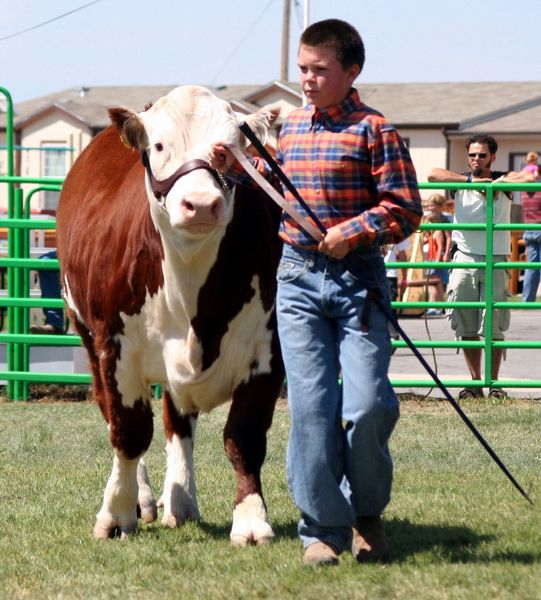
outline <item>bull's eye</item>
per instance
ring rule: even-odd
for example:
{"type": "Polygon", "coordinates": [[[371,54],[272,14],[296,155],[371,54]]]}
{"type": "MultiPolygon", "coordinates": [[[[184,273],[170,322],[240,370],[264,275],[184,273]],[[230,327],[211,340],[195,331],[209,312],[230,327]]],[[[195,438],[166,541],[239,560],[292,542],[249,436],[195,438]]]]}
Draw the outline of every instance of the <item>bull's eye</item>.
{"type": "Polygon", "coordinates": [[[163,144],[159,143],[156,143],[155,146],[154,145],[156,151],[161,152],[162,152],[164,148],[163,149],[163,144]]]}

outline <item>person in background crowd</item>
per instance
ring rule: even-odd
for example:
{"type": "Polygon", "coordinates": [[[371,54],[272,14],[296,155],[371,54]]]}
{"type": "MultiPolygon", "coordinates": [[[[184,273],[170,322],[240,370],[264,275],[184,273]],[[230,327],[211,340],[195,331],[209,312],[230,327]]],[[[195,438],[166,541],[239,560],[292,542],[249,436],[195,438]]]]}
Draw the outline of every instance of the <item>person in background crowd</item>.
{"type": "MultiPolygon", "coordinates": [[[[491,170],[498,146],[494,137],[484,134],[476,134],[468,139],[466,145],[470,172],[459,173],[439,168],[433,169],[427,179],[431,182],[488,182],[492,181],[515,182],[532,181],[533,176],[520,173],[509,173],[491,170]]],[[[484,268],[452,269],[449,287],[449,300],[458,302],[469,301],[486,301],[486,272],[484,268]]],[[[458,224],[467,223],[486,223],[486,198],[483,192],[475,190],[458,190],[455,195],[455,207],[454,222],[458,224]]],[[[484,231],[453,230],[452,238],[457,247],[453,262],[486,262],[486,235],[484,231]]],[[[451,325],[457,336],[464,340],[478,341],[485,331],[485,310],[453,308],[450,312],[451,325]]],[[[495,231],[493,239],[494,262],[505,262],[510,251],[510,231],[495,231]]],[[[501,191],[494,195],[494,223],[510,223],[511,199],[501,191]]],[[[508,274],[506,269],[493,269],[493,300],[499,302],[507,301],[508,274]]],[[[510,323],[510,313],[508,309],[495,309],[493,313],[493,340],[503,340],[510,323]]],[[[481,348],[463,348],[464,355],[472,380],[481,380],[481,348]]],[[[503,354],[500,348],[493,349],[491,379],[497,381],[503,354]]],[[[459,399],[480,397],[484,395],[481,387],[470,386],[460,391],[459,399]]],[[[489,389],[489,397],[501,399],[508,396],[502,388],[493,387],[489,389]]]]}
{"type": "MultiPolygon", "coordinates": [[[[399,281],[397,268],[387,268],[386,272],[389,289],[390,298],[391,302],[397,301],[401,299],[404,290],[407,284],[407,268],[400,268],[401,276],[399,281]]],[[[395,244],[387,245],[382,247],[382,252],[385,264],[392,262],[407,262],[408,258],[406,253],[409,247],[409,240],[407,239],[395,244]]],[[[392,339],[399,340],[399,334],[393,326],[389,323],[389,331],[392,339]]],[[[396,309],[391,309],[393,315],[397,320],[398,316],[396,309]]],[[[392,351],[394,354],[395,348],[392,351]]]]}
{"type": "MultiPolygon", "coordinates": [[[[447,237],[443,231],[439,230],[428,230],[423,232],[423,253],[425,260],[436,262],[443,262],[447,246],[447,237]]],[[[445,301],[445,288],[448,282],[448,273],[447,269],[439,268],[429,268],[426,272],[428,287],[428,301],[433,302],[441,302],[445,301]]],[[[423,222],[428,223],[441,223],[441,216],[429,211],[423,218],[423,222]]],[[[431,317],[443,316],[445,311],[441,308],[431,308],[426,311],[426,316],[431,317]]]]}
{"type": "MultiPolygon", "coordinates": [[[[399,404],[388,377],[391,349],[387,319],[370,298],[377,293],[388,306],[389,297],[381,246],[406,239],[418,226],[423,213],[416,175],[408,149],[397,131],[380,113],[364,104],[353,84],[364,65],[364,45],[358,31],[345,21],[333,19],[313,23],[302,33],[297,56],[301,88],[309,103],[289,113],[279,134],[277,161],[328,231],[318,244],[288,214],[283,215],[280,234],[285,243],[278,272],[277,315],[280,342],[286,370],[291,427],[286,461],[289,488],[301,514],[298,530],[304,547],[303,563],[309,566],[337,565],[341,553],[350,548],[358,562],[387,562],[390,552],[381,515],[390,500],[394,469],[388,443],[399,414],[399,404]]],[[[210,164],[230,177],[238,177],[240,168],[223,144],[214,144],[209,155],[210,164]]],[[[285,197],[303,216],[307,213],[288,190],[285,197]]],[[[265,163],[254,158],[254,165],[269,178],[273,177],[265,163]]]]}
{"type": "MultiPolygon", "coordinates": [[[[43,308],[44,318],[44,325],[34,325],[30,326],[30,333],[35,334],[65,334],[64,314],[62,308],[43,308]]],[[[54,270],[38,270],[38,275],[42,298],[61,298],[61,289],[59,272],[54,270]]],[[[57,259],[57,252],[54,250],[40,256],[40,259],[46,260],[57,259]]]]}
{"type": "MultiPolygon", "coordinates": [[[[453,219],[452,215],[444,210],[448,200],[442,194],[434,193],[429,196],[426,203],[427,213],[430,213],[434,218],[433,223],[452,223],[453,219]]],[[[451,258],[452,238],[452,233],[450,230],[442,231],[444,238],[444,246],[441,260],[445,262],[449,262],[451,258]]]]}
{"type": "MultiPolygon", "coordinates": [[[[521,192],[521,203],[523,208],[524,222],[532,224],[541,224],[541,190],[533,192],[521,192]]],[[[540,281],[540,269],[525,269],[523,282],[522,297],[523,301],[528,302],[535,302],[540,281]]],[[[528,230],[524,232],[523,237],[526,247],[527,258],[528,262],[534,262],[541,263],[541,230],[528,230]]],[[[535,178],[535,181],[541,181],[539,170],[538,159],[538,153],[534,151],[530,151],[526,156],[523,171],[525,175],[529,175],[535,178]]]]}

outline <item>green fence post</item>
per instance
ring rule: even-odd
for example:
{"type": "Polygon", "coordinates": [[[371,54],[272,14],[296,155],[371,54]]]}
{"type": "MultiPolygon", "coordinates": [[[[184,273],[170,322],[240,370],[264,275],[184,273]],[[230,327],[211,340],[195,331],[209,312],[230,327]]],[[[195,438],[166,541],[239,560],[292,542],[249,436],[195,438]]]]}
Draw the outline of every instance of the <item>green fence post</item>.
{"type": "MultiPolygon", "coordinates": [[[[7,174],[10,178],[14,176],[14,157],[13,104],[11,96],[7,89],[0,87],[0,91],[6,99],[6,141],[7,163],[7,174]]],[[[8,183],[8,218],[12,218],[14,209],[14,183],[8,183]]],[[[13,275],[14,269],[7,268],[7,275],[8,294],[11,295],[11,291],[13,286],[13,275]]],[[[9,370],[9,364],[13,365],[14,358],[12,345],[8,345],[6,349],[6,356],[9,370]]],[[[13,256],[13,237],[12,232],[9,228],[7,236],[8,238],[8,256],[13,256]]],[[[12,328],[14,308],[8,306],[7,313],[8,328],[12,328]]],[[[7,393],[8,399],[13,399],[13,394],[14,382],[8,380],[7,387],[7,393]]]]}
{"type": "Polygon", "coordinates": [[[494,245],[493,241],[494,235],[494,194],[492,186],[490,185],[485,188],[486,200],[486,221],[485,240],[486,246],[485,265],[485,286],[486,294],[485,301],[486,305],[485,310],[485,328],[484,333],[485,353],[484,362],[485,366],[484,377],[484,385],[489,387],[492,383],[492,370],[493,358],[492,354],[493,342],[492,338],[493,330],[493,267],[494,245]]]}

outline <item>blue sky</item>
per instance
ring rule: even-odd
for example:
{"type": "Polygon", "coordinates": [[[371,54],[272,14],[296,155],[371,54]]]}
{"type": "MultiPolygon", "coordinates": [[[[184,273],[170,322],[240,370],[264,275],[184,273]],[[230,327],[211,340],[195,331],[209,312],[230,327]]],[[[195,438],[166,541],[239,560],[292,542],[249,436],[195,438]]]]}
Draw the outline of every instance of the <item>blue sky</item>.
{"type": "MultiPolygon", "coordinates": [[[[101,0],[94,4],[36,29],[0,41],[0,85],[9,90],[15,103],[74,86],[165,84],[263,84],[279,77],[280,69],[283,0],[101,0]]],[[[356,84],[362,89],[362,83],[461,81],[521,81],[540,80],[541,0],[518,4],[504,0],[310,0],[310,22],[326,18],[341,18],[349,21],[361,32],[367,49],[367,63],[356,84]]],[[[0,39],[80,8],[91,0],[0,0],[0,39]]],[[[298,38],[302,29],[302,0],[292,5],[289,78],[296,81],[295,58],[298,38]]]]}

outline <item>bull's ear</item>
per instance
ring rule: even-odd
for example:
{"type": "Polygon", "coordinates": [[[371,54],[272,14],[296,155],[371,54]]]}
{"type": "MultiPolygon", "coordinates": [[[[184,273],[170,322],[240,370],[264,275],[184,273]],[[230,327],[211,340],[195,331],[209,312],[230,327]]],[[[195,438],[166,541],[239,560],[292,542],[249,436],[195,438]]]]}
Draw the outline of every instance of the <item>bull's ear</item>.
{"type": "Polygon", "coordinates": [[[148,146],[148,139],[143,121],[137,113],[127,108],[121,107],[116,108],[112,108],[108,110],[109,116],[112,122],[117,128],[120,134],[121,139],[124,144],[129,147],[138,150],[142,150],[148,146]]]}
{"type": "Polygon", "coordinates": [[[254,132],[258,138],[263,144],[267,143],[271,126],[275,122],[279,115],[281,109],[279,104],[272,104],[264,107],[255,113],[252,114],[245,117],[246,122],[254,132]]]}

